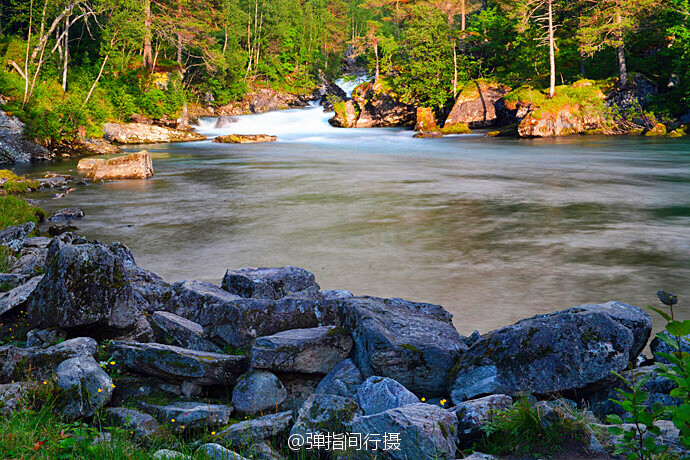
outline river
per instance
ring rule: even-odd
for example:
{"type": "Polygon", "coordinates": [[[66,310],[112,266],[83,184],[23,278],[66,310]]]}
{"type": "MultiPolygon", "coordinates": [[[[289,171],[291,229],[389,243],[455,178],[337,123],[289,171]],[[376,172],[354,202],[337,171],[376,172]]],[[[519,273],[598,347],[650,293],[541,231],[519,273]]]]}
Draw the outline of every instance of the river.
{"type": "MultiPolygon", "coordinates": [[[[213,129],[215,119],[203,119],[197,131],[210,136],[233,133],[278,134],[277,144],[225,145],[206,142],[131,147],[125,151],[149,150],[154,160],[155,178],[145,181],[126,181],[80,186],[65,198],[53,199],[49,191],[36,194],[47,212],[70,206],[81,206],[88,216],[78,224],[80,234],[104,241],[121,241],[131,248],[139,264],[171,282],[189,278],[218,283],[228,267],[296,265],[312,270],[323,288],[347,289],[360,295],[392,296],[441,304],[454,314],[454,322],[460,333],[485,332],[528,316],[580,304],[619,300],[642,306],[656,302],[655,291],[661,288],[680,294],[683,316],[690,319],[690,140],[598,136],[534,140],[483,137],[483,133],[438,139],[412,139],[412,131],[397,129],[334,129],[320,107],[241,117],[227,129],[213,129]]],[[[23,174],[39,175],[47,171],[76,172],[76,161],[13,168],[23,174]]]]}

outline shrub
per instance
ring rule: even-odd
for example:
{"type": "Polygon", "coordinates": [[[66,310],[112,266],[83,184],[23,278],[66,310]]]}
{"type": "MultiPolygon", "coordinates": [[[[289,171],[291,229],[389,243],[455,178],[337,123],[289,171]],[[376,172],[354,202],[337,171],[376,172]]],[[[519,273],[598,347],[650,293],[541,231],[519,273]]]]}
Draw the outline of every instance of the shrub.
{"type": "Polygon", "coordinates": [[[29,222],[33,222],[37,224],[45,218],[45,212],[40,208],[31,206],[24,200],[18,197],[10,196],[0,196],[0,230],[12,226],[20,225],[29,222]]]}

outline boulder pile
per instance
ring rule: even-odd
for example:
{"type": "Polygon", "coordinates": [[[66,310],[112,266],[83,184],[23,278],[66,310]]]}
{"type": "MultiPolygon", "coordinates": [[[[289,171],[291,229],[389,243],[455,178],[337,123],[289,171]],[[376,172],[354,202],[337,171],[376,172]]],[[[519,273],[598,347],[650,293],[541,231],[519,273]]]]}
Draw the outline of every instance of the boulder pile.
{"type": "MultiPolygon", "coordinates": [[[[9,232],[3,243],[18,254],[17,267],[25,266],[27,257],[38,270],[30,276],[10,269],[17,276],[7,293],[0,294],[0,319],[22,318],[29,330],[25,344],[0,346],[0,397],[3,413],[11,412],[31,380],[54,379],[64,415],[74,418],[89,417],[100,410],[108,424],[125,427],[144,440],[180,430],[199,439],[198,448],[214,458],[240,458],[248,452],[263,452],[268,459],[272,448],[294,447],[295,438],[307,441],[320,433],[381,437],[378,451],[359,451],[346,458],[424,459],[454,459],[473,442],[496,409],[510,407],[516,397],[526,394],[546,402],[557,395],[584,401],[605,413],[605,405],[618,384],[609,376],[636,362],[651,335],[651,317],[639,308],[619,302],[580,306],[530,318],[487,334],[464,337],[455,330],[452,315],[439,305],[355,295],[345,291],[322,291],[311,272],[297,267],[228,269],[220,286],[191,280],[170,284],[135,264],[131,253],[122,243],[104,244],[67,233],[54,238],[28,238],[24,228],[9,232]]],[[[661,392],[665,382],[650,381],[651,391],[661,392]]]]}

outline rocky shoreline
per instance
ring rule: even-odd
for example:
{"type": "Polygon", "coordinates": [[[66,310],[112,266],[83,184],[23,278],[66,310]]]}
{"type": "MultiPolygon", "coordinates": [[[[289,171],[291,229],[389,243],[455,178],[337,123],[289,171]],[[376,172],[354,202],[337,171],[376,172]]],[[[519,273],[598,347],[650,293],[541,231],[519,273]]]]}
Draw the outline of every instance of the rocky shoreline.
{"type": "MultiPolygon", "coordinates": [[[[15,259],[7,274],[0,274],[0,339],[11,344],[0,347],[0,414],[10,416],[21,407],[22,397],[34,382],[55,383],[61,414],[72,419],[86,419],[103,413],[109,425],[129,428],[141,442],[177,431],[189,435],[191,445],[214,458],[247,458],[250,452],[265,452],[252,458],[281,458],[289,440],[320,433],[398,434],[398,449],[350,452],[346,458],[427,459],[455,459],[470,450],[497,409],[509,407],[522,395],[528,395],[541,413],[563,417],[563,402],[590,411],[594,426],[604,427],[605,416],[618,410],[609,400],[622,385],[610,373],[625,372],[631,362],[641,372],[654,372],[664,343],[652,342],[653,359],[642,356],[652,330],[652,318],[642,309],[619,302],[580,306],[529,318],[495,331],[463,338],[454,327],[452,315],[439,305],[357,295],[341,290],[322,290],[311,272],[297,267],[229,269],[219,285],[189,280],[171,284],[137,265],[131,252],[121,243],[105,244],[68,233],[52,238],[32,236],[33,223],[0,231],[0,244],[11,249],[15,259]]],[[[609,441],[588,429],[575,449],[582,455],[609,459],[609,441]]],[[[668,394],[673,383],[657,377],[645,385],[652,401],[675,402],[668,394]]],[[[677,434],[668,425],[664,430],[674,450],[682,451],[677,434]]]]}

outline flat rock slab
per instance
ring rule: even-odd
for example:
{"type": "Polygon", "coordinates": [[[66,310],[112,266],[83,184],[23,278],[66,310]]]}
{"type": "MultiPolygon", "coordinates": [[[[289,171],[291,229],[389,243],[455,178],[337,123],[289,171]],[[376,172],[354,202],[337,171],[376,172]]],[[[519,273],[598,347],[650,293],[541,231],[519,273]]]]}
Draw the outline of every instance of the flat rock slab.
{"type": "Polygon", "coordinates": [[[110,351],[115,361],[125,366],[131,371],[166,379],[190,381],[202,385],[234,385],[237,376],[243,373],[246,369],[246,358],[242,356],[237,356],[191,350],[174,346],[152,343],[143,343],[112,341],[110,351]]]}
{"type": "Polygon", "coordinates": [[[86,158],[79,161],[78,166],[78,170],[88,178],[99,180],[145,179],[152,177],[154,175],[151,157],[147,151],[143,151],[136,153],[110,159],[90,158],[86,158]]]}
{"type": "Polygon", "coordinates": [[[139,403],[139,407],[146,412],[153,415],[162,423],[168,424],[184,430],[191,430],[207,428],[212,429],[227,425],[234,410],[231,406],[198,402],[186,401],[184,402],[177,402],[165,405],[148,404],[143,402],[139,403]]]}
{"type": "Polygon", "coordinates": [[[220,443],[227,446],[248,446],[255,443],[285,436],[289,431],[293,423],[293,416],[291,411],[287,411],[274,414],[268,415],[255,419],[243,421],[233,425],[218,433],[215,439],[220,443]]]}
{"type": "Polygon", "coordinates": [[[484,395],[497,394],[513,395],[524,391],[536,394],[547,394],[584,388],[589,385],[609,377],[612,371],[622,372],[640,347],[640,338],[648,337],[648,315],[635,307],[618,303],[611,303],[598,306],[588,305],[526,319],[483,336],[465,353],[459,358],[455,366],[451,395],[453,402],[457,404],[465,400],[484,395]],[[639,317],[639,321],[631,320],[634,314],[639,317]]]}
{"type": "Polygon", "coordinates": [[[9,227],[2,230],[0,230],[0,245],[8,247],[13,251],[19,251],[23,245],[24,241],[31,233],[35,229],[35,225],[32,221],[22,225],[9,227]]]}
{"type": "Polygon", "coordinates": [[[203,140],[207,137],[192,131],[186,131],[140,123],[106,123],[104,126],[104,139],[118,144],[168,143],[171,142],[186,142],[203,140]]]}
{"type": "Polygon", "coordinates": [[[158,311],[153,313],[151,321],[155,331],[165,339],[170,339],[175,345],[194,350],[221,353],[222,349],[213,343],[204,338],[204,328],[199,324],[169,312],[163,311],[158,311]]]}
{"type": "Polygon", "coordinates": [[[447,387],[451,368],[461,354],[467,348],[452,323],[452,315],[440,306],[406,301],[401,299],[383,299],[372,297],[357,297],[340,301],[344,317],[344,327],[351,331],[354,341],[354,362],[365,377],[375,376],[389,377],[397,381],[417,395],[428,397],[443,396],[447,387]]]}
{"type": "Polygon", "coordinates": [[[237,270],[227,270],[222,282],[222,288],[233,294],[246,298],[252,298],[278,300],[288,295],[310,288],[320,289],[313,273],[301,268],[288,266],[277,268],[245,268],[237,270]]]}
{"type": "Polygon", "coordinates": [[[316,373],[326,374],[337,364],[348,356],[353,344],[350,334],[344,328],[329,326],[316,328],[288,330],[271,336],[258,338],[253,343],[250,355],[250,366],[256,368],[287,372],[316,373]]]}
{"type": "Polygon", "coordinates": [[[5,293],[0,293],[0,316],[16,308],[25,304],[40,282],[43,278],[42,274],[41,276],[37,276],[31,279],[26,283],[19,286],[5,293]]]}
{"type": "Polygon", "coordinates": [[[219,136],[213,139],[213,143],[225,143],[240,144],[263,143],[277,142],[277,137],[275,136],[262,134],[254,135],[233,134],[231,135],[219,136]]]}
{"type": "Polygon", "coordinates": [[[161,426],[156,419],[147,413],[143,413],[133,409],[120,407],[112,407],[104,409],[104,414],[105,422],[111,426],[117,426],[126,428],[132,431],[137,438],[150,438],[161,433],[161,426]]]}

